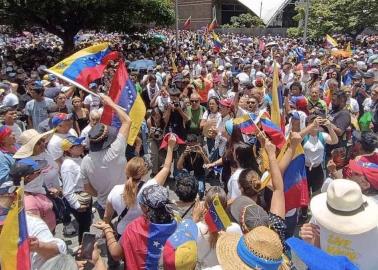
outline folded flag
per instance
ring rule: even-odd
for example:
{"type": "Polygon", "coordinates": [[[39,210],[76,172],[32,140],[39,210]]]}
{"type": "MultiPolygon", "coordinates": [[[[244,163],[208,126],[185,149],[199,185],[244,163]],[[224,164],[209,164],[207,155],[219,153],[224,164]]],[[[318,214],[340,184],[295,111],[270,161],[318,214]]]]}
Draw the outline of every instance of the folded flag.
{"type": "Polygon", "coordinates": [[[291,252],[294,252],[299,259],[311,270],[358,270],[359,268],[354,265],[346,256],[333,256],[322,250],[300,239],[293,237],[287,239],[285,243],[290,247],[291,252]]]}
{"type": "Polygon", "coordinates": [[[302,146],[298,145],[293,158],[286,170],[283,176],[285,197],[285,204],[286,212],[292,209],[307,206],[309,202],[309,196],[307,182],[304,151],[302,146]]]}
{"type": "Polygon", "coordinates": [[[331,47],[337,47],[338,45],[337,41],[329,35],[327,33],[326,38],[326,40],[327,44],[331,47]]]}
{"type": "Polygon", "coordinates": [[[198,234],[198,229],[196,224],[190,219],[184,219],[178,226],[175,232],[168,239],[165,244],[163,254],[163,261],[165,270],[174,270],[195,269],[197,261],[197,244],[196,242],[198,234]]]}
{"type": "Polygon", "coordinates": [[[163,137],[162,142],[160,146],[160,149],[164,149],[168,147],[168,143],[170,135],[172,134],[176,136],[176,144],[181,144],[181,145],[185,144],[185,141],[183,140],[177,135],[173,133],[168,133],[163,137]]]}
{"type": "MultiPolygon", "coordinates": [[[[142,99],[136,90],[134,83],[130,79],[126,68],[123,60],[121,60],[115,73],[113,77],[111,87],[109,93],[110,98],[127,112],[131,120],[131,126],[130,131],[127,142],[129,145],[133,145],[138,134],[146,113],[146,108],[144,103],[142,99]]],[[[104,109],[101,120],[102,123],[113,126],[120,129],[121,123],[117,115],[109,106],[105,106],[104,109]]]]}
{"type": "Polygon", "coordinates": [[[189,30],[191,26],[191,15],[185,22],[183,26],[184,31],[185,30],[189,30]]]}
{"type": "Polygon", "coordinates": [[[2,270],[27,270],[31,269],[28,236],[25,212],[24,210],[23,197],[24,190],[20,187],[17,191],[16,199],[13,206],[9,211],[4,221],[3,227],[0,236],[0,265],[2,270]]]}
{"type": "Polygon", "coordinates": [[[54,66],[49,69],[78,83],[88,88],[89,83],[102,77],[105,68],[110,60],[116,60],[118,57],[118,52],[112,52],[109,48],[109,43],[103,43],[94,45],[81,50],[63,60],[54,66]]]}
{"type": "Polygon", "coordinates": [[[209,205],[207,213],[205,215],[205,221],[208,226],[209,232],[217,232],[226,230],[226,228],[230,226],[231,222],[229,217],[226,212],[221,203],[218,195],[217,194],[210,205],[209,205]]]}

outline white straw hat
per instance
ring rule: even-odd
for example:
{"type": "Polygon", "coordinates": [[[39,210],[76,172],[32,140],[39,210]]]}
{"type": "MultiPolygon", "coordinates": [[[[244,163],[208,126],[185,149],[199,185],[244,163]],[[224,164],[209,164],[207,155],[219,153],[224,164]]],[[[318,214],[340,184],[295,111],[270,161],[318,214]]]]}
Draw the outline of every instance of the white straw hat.
{"type": "Polygon", "coordinates": [[[21,145],[22,145],[14,155],[13,158],[18,159],[26,158],[32,156],[33,154],[34,148],[38,141],[43,138],[48,139],[46,140],[50,139],[54,132],[54,129],[44,133],[40,133],[34,129],[29,129],[21,133],[19,140],[20,140],[21,145]]]}
{"type": "Polygon", "coordinates": [[[343,179],[336,179],[331,182],[326,192],[313,197],[310,203],[311,212],[316,221],[322,226],[331,231],[337,233],[351,235],[364,233],[378,226],[378,205],[370,198],[363,195],[360,186],[355,182],[343,179]]]}

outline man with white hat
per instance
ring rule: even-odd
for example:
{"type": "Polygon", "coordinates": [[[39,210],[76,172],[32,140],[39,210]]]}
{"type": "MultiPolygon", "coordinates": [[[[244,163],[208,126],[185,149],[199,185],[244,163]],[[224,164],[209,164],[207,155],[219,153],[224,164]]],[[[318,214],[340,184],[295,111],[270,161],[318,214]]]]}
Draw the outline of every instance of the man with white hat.
{"type": "Polygon", "coordinates": [[[305,241],[309,242],[334,255],[345,255],[362,270],[368,270],[377,269],[378,261],[376,254],[376,244],[378,240],[378,206],[373,199],[363,195],[360,186],[355,182],[343,179],[338,179],[331,182],[326,192],[320,194],[312,198],[310,206],[313,217],[309,224],[304,224],[300,231],[300,235],[305,241]]]}

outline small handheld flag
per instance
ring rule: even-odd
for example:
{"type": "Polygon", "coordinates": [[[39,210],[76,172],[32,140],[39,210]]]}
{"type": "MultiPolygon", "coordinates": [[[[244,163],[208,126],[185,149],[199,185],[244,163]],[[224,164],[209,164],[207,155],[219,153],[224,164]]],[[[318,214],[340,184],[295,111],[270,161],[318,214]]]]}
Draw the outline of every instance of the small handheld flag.
{"type": "Polygon", "coordinates": [[[337,41],[329,35],[327,33],[326,38],[326,40],[327,44],[331,47],[337,47],[338,45],[337,41]]]}
{"type": "Polygon", "coordinates": [[[94,45],[81,50],[70,56],[49,69],[50,70],[61,75],[70,79],[88,88],[89,83],[102,77],[105,69],[107,65],[110,60],[116,60],[118,57],[118,52],[112,52],[109,48],[109,43],[103,43],[94,45]]]}
{"type": "Polygon", "coordinates": [[[191,15],[185,22],[183,26],[184,31],[185,30],[189,30],[191,26],[191,15]]]}
{"type": "Polygon", "coordinates": [[[212,202],[208,207],[208,211],[205,215],[205,221],[208,226],[209,232],[218,232],[224,230],[231,225],[231,222],[229,217],[226,212],[221,203],[218,195],[216,195],[212,202]]]}

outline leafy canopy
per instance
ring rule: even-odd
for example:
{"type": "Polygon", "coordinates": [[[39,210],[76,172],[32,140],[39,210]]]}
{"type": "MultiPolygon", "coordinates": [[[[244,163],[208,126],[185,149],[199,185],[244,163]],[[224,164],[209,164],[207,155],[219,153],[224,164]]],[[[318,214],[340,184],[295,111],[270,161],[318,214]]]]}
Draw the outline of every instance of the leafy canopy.
{"type": "Polygon", "coordinates": [[[264,25],[263,21],[257,16],[253,14],[249,13],[245,13],[238,16],[232,16],[230,22],[232,24],[226,24],[222,25],[222,27],[227,28],[250,28],[264,25]]]}

